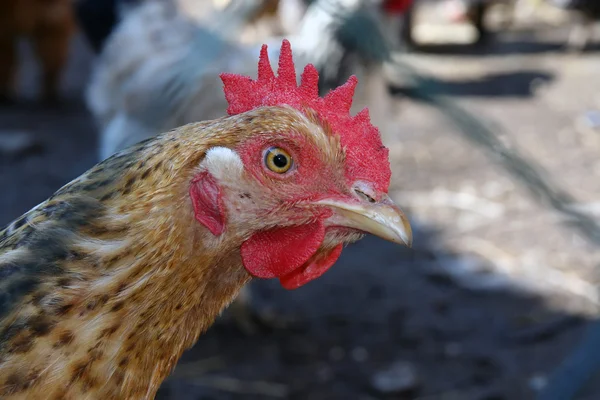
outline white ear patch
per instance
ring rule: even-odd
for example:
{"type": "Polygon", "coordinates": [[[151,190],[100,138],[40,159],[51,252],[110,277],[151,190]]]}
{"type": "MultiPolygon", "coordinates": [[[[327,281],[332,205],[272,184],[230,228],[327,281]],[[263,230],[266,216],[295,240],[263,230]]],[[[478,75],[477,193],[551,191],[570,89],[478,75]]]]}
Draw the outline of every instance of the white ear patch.
{"type": "Polygon", "coordinates": [[[229,148],[221,147],[213,147],[207,151],[206,155],[201,165],[203,167],[214,176],[217,180],[222,181],[226,179],[230,180],[238,178],[243,174],[244,168],[243,163],[238,154],[229,148]]]}

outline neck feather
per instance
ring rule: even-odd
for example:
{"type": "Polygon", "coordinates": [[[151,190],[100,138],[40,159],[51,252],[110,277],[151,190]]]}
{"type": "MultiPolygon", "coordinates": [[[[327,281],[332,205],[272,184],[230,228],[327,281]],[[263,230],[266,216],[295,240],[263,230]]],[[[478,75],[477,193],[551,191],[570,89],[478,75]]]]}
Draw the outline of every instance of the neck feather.
{"type": "MultiPolygon", "coordinates": [[[[0,254],[0,261],[36,259],[37,277],[43,276],[11,306],[13,313],[0,317],[0,397],[8,396],[38,398],[152,398],[183,352],[195,342],[250,278],[243,268],[235,238],[216,238],[195,222],[187,194],[188,177],[170,173],[182,167],[164,159],[144,157],[142,161],[128,161],[127,168],[107,189],[90,183],[90,175],[102,173],[103,163],[58,192],[55,196],[26,215],[28,222],[23,229],[30,229],[29,242],[0,254]],[[44,259],[32,240],[37,237],[55,241],[63,256],[52,260],[52,268],[41,270],[44,259]],[[47,213],[63,206],[63,218],[47,213]],[[144,174],[146,170],[154,171],[154,175],[144,174]]],[[[198,163],[197,159],[187,157],[186,163],[198,163]]]]}

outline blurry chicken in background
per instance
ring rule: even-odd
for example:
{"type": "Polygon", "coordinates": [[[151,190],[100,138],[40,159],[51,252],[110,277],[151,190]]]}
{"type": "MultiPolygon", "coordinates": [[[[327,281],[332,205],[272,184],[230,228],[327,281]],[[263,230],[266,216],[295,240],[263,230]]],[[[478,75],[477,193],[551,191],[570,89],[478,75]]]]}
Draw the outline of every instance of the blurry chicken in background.
{"type": "MultiPolygon", "coordinates": [[[[209,26],[217,26],[223,22],[232,23],[232,21],[215,20],[211,19],[217,11],[228,10],[223,14],[229,17],[241,16],[243,27],[233,29],[234,33],[239,34],[241,41],[250,36],[254,42],[258,32],[264,35],[265,25],[272,32],[281,32],[286,23],[293,25],[295,21],[280,21],[279,10],[289,3],[299,3],[304,4],[304,0],[241,0],[234,2],[227,0],[157,0],[169,3],[180,13],[196,23],[209,26]]],[[[100,53],[103,49],[104,44],[117,25],[134,9],[147,0],[77,0],[76,5],[77,18],[88,41],[94,51],[100,53]]],[[[226,32],[222,26],[218,28],[226,32]]],[[[296,21],[301,17],[295,16],[296,21]]],[[[301,12],[305,12],[305,7],[301,12]]],[[[286,14],[290,14],[289,10],[286,14]]]]}
{"type": "MultiPolygon", "coordinates": [[[[124,19],[128,12],[142,4],[145,0],[76,0],[75,5],[76,15],[81,29],[89,44],[96,53],[100,53],[103,49],[105,43],[108,38],[117,25],[124,19]]],[[[190,17],[200,19],[204,18],[216,8],[214,1],[172,0],[176,5],[190,17]]]]}
{"type": "Polygon", "coordinates": [[[26,38],[30,40],[34,51],[41,65],[42,75],[42,85],[41,96],[45,101],[52,102],[58,100],[58,93],[62,70],[66,63],[69,51],[70,40],[75,28],[72,6],[71,0],[50,0],[46,1],[32,0],[1,0],[0,8],[0,101],[9,101],[13,95],[18,65],[18,58],[17,47],[19,39],[26,38]]]}
{"type": "Polygon", "coordinates": [[[258,48],[249,48],[226,39],[240,32],[245,21],[259,8],[260,2],[255,0],[257,7],[240,7],[233,5],[213,15],[210,24],[200,25],[172,1],[148,0],[129,12],[122,22],[115,29],[105,44],[88,92],[88,104],[100,127],[100,158],[104,159],[117,151],[163,131],[192,122],[221,117],[225,108],[225,100],[218,96],[220,89],[218,74],[223,70],[252,71],[251,60],[256,58],[258,48]],[[224,31],[222,35],[214,33],[217,28],[224,31]]]}
{"type": "Polygon", "coordinates": [[[210,30],[222,33],[226,38],[243,43],[258,43],[265,37],[280,35],[287,31],[279,21],[279,6],[281,2],[277,0],[207,0],[200,2],[193,0],[161,0],[172,3],[177,11],[193,22],[210,30]],[[230,28],[225,30],[224,24],[230,28]]]}
{"type": "MultiPolygon", "coordinates": [[[[219,117],[225,107],[222,97],[211,95],[219,92],[218,73],[224,69],[248,75],[256,74],[251,62],[259,53],[259,45],[247,45],[235,40],[245,23],[260,9],[261,1],[251,0],[236,2],[208,18],[211,22],[201,26],[183,13],[174,2],[148,0],[128,14],[121,24],[117,26],[105,45],[89,88],[87,97],[88,105],[100,128],[100,155],[101,160],[121,149],[163,131],[191,122],[219,117]]],[[[370,41],[348,40],[348,26],[356,21],[343,16],[358,15],[362,2],[358,0],[321,1],[310,4],[297,33],[286,35],[293,41],[299,64],[313,63],[324,76],[323,82],[329,83],[324,91],[349,75],[339,73],[345,52],[344,45],[353,47],[351,51],[366,49],[362,55],[386,44],[375,46],[370,41]]],[[[381,35],[367,35],[362,24],[358,24],[353,36],[374,37],[381,42],[385,41],[381,35]]],[[[270,59],[278,59],[279,53],[274,49],[270,59]]],[[[265,41],[277,44],[281,39],[277,37],[265,41]]],[[[377,24],[372,24],[366,28],[378,29],[377,24]]],[[[371,89],[371,81],[367,78],[365,84],[371,89]]]]}

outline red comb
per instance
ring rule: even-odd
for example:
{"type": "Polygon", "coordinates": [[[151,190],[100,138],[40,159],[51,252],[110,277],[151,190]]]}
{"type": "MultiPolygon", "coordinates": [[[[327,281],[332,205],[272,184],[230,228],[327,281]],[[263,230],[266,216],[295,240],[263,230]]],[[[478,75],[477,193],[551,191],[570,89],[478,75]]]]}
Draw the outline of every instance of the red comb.
{"type": "Polygon", "coordinates": [[[367,108],[353,117],[349,113],[355,88],[358,81],[355,76],[351,76],[345,84],[333,90],[323,98],[319,97],[318,90],[319,75],[313,64],[307,64],[301,76],[301,85],[297,86],[295,70],[290,43],[284,39],[282,43],[277,76],[275,76],[270,64],[266,45],[262,46],[258,66],[258,80],[253,80],[249,77],[226,73],[220,75],[224,85],[225,97],[229,104],[227,111],[229,115],[236,115],[263,106],[289,105],[299,110],[309,108],[315,111],[321,119],[325,120],[336,134],[340,136],[341,143],[346,152],[347,171],[346,175],[351,182],[362,180],[370,182],[375,185],[374,189],[386,193],[390,182],[391,174],[388,157],[388,150],[382,143],[378,129],[370,123],[370,118],[367,108]]]}

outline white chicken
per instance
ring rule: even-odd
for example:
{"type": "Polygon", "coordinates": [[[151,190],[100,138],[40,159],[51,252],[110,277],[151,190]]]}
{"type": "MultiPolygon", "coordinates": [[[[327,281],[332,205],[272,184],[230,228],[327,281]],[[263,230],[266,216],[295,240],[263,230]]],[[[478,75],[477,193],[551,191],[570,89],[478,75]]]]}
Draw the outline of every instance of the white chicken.
{"type": "MultiPolygon", "coordinates": [[[[87,103],[99,126],[100,132],[99,158],[103,159],[124,148],[156,134],[188,123],[223,116],[227,106],[222,96],[213,95],[222,91],[218,74],[224,70],[251,76],[256,74],[253,62],[259,54],[260,46],[241,43],[237,38],[244,21],[260,6],[260,0],[250,0],[232,5],[207,18],[208,24],[200,25],[197,20],[190,17],[174,2],[162,0],[149,0],[131,10],[110,36],[101,55],[87,93],[87,103]]],[[[300,22],[298,32],[286,35],[293,45],[298,65],[313,63],[325,77],[336,77],[345,50],[336,36],[338,28],[345,20],[340,17],[358,10],[366,0],[321,0],[311,4],[300,22]]],[[[270,60],[277,60],[281,37],[261,40],[269,44],[270,60]]],[[[374,70],[372,75],[378,75],[380,71],[374,70]]]]}

